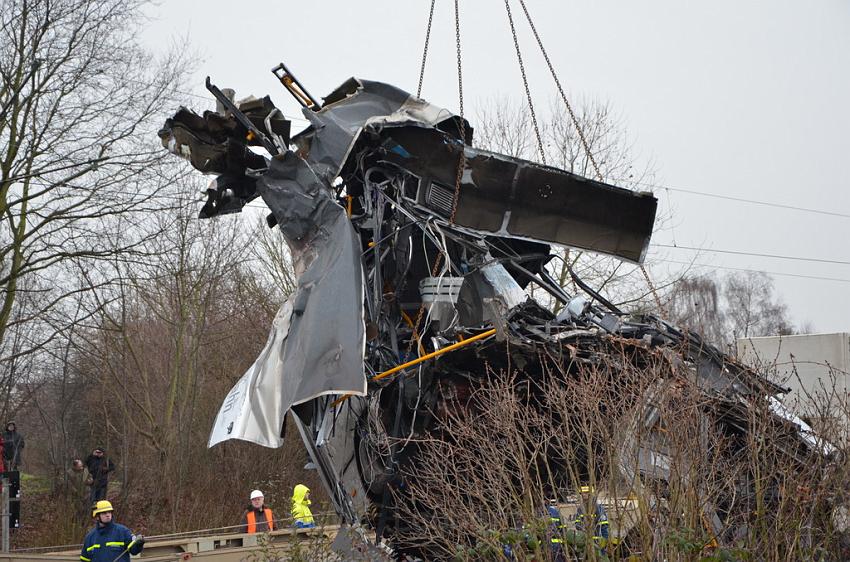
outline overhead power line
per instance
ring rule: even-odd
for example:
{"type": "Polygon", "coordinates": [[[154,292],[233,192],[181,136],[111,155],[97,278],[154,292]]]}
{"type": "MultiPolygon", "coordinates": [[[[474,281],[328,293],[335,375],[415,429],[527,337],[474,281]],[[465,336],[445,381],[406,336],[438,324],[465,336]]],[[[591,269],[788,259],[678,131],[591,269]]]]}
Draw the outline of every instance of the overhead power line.
{"type": "Polygon", "coordinates": [[[695,190],[652,183],[637,182],[637,185],[648,187],[658,190],[663,190],[699,196],[770,207],[801,212],[810,213],[843,218],[850,218],[850,213],[845,213],[825,210],[772,202],[761,200],[731,196],[718,194],[695,190]]]}
{"type": "Polygon", "coordinates": [[[743,268],[727,266],[721,266],[713,264],[707,264],[692,262],[664,259],[658,259],[657,261],[661,262],[716,269],[760,273],[776,276],[788,277],[815,280],[819,280],[846,283],[850,283],[850,279],[819,276],[778,272],[766,270],[750,268],[743,268]]]}
{"type": "MultiPolygon", "coordinates": [[[[651,246],[658,248],[675,249],[696,252],[702,252],[785,260],[842,265],[850,265],[850,261],[800,256],[794,256],[737,250],[704,248],[692,246],[674,244],[652,243],[651,246]]],[[[197,192],[197,197],[164,193],[157,193],[153,194],[141,192],[135,192],[123,190],[108,190],[109,194],[124,195],[132,197],[139,196],[178,201],[182,203],[196,204],[200,205],[206,202],[203,192],[197,192]]],[[[265,210],[269,210],[261,198],[259,197],[244,205],[244,207],[265,210]]],[[[51,184],[31,180],[31,184],[46,186],[51,184]]],[[[69,183],[69,187],[83,188],[69,183]]]]}
{"type": "Polygon", "coordinates": [[[766,258],[787,260],[846,265],[850,265],[850,261],[826,259],[822,258],[813,258],[798,256],[793,256],[763,253],[721,249],[702,248],[689,246],[654,243],[651,246],[659,247],[692,251],[701,251],[713,253],[717,253],[746,256],[762,257],[766,258]]]}

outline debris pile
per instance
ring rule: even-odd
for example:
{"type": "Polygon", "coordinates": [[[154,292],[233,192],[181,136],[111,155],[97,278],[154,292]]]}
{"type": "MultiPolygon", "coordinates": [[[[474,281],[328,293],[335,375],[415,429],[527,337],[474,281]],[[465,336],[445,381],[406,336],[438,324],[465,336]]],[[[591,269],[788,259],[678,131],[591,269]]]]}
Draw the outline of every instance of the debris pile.
{"type": "MultiPolygon", "coordinates": [[[[564,383],[585,364],[612,348],[627,349],[621,369],[639,368],[648,355],[663,356],[679,372],[648,395],[633,397],[639,423],[623,429],[623,477],[664,482],[670,461],[660,440],[636,440],[663,424],[655,404],[665,385],[684,373],[697,384],[723,430],[746,441],[750,407],[768,404],[776,425],[785,428],[782,446],[791,459],[830,454],[829,446],[818,440],[803,422],[784,411],[775,397],[784,389],[738,364],[699,337],[650,314],[627,314],[573,276],[584,294],[569,294],[546,270],[554,245],[601,253],[636,263],[643,261],[652,231],[658,201],[650,194],[630,191],[550,167],[472,147],[473,127],[460,117],[387,84],[351,78],[318,104],[282,64],[274,72],[302,104],[309,127],[290,137],[290,124],[268,98],[237,104],[207,81],[220,103],[219,111],[199,115],[181,108],[159,132],[164,146],[203,173],[214,175],[200,219],[237,211],[257,196],[271,209],[268,225],[279,227],[290,247],[299,282],[276,316],[265,349],[225,399],[212,430],[209,445],[237,438],[269,447],[281,447],[285,415],[291,414],[339,516],[350,525],[375,525],[379,537],[392,535],[399,518],[386,516],[396,498],[387,489],[402,486],[404,467],[416,463],[416,447],[396,447],[398,439],[427,435],[449,408],[459,408],[485,372],[512,372],[531,380],[549,376],[545,363],[555,358],[564,383]],[[557,315],[527,295],[531,283],[563,305],[557,315]]],[[[716,504],[705,512],[719,535],[730,513],[716,504]]]]}

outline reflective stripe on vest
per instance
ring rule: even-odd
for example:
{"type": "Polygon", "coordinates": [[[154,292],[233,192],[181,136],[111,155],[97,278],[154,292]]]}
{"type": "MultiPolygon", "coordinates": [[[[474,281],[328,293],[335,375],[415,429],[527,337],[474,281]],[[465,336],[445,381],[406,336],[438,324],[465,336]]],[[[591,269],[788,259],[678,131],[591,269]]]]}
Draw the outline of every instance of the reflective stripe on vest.
{"type": "MultiPolygon", "coordinates": [[[[247,533],[257,533],[256,514],[254,510],[249,510],[246,517],[247,521],[247,533]]],[[[274,526],[273,519],[272,510],[268,508],[264,508],[264,513],[269,530],[274,530],[274,526]]]]}

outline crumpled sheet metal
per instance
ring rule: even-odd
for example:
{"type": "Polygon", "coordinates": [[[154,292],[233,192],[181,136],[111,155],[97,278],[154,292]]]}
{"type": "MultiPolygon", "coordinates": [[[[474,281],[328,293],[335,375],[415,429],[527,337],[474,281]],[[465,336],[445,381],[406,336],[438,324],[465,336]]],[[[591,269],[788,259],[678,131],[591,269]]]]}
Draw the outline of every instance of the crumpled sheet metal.
{"type": "Polygon", "coordinates": [[[208,443],[209,448],[228,439],[239,439],[249,441],[263,446],[275,448],[282,446],[283,442],[281,430],[287,410],[284,406],[282,387],[283,352],[289,332],[292,309],[291,299],[285,301],[274,319],[270,335],[264,348],[253,364],[227,395],[214,421],[208,443]]]}
{"type": "Polygon", "coordinates": [[[167,119],[158,134],[164,147],[174,154],[189,161],[195,169],[205,174],[242,173],[243,168],[265,168],[265,161],[263,157],[251,151],[244,142],[234,142],[233,137],[240,136],[239,127],[234,118],[223,116],[208,110],[201,116],[182,106],[171,118],[167,119]]]}
{"type": "MultiPolygon", "coordinates": [[[[327,97],[325,105],[318,112],[305,108],[301,111],[312,126],[292,139],[296,144],[309,151],[308,159],[317,173],[331,179],[340,174],[364,128],[379,130],[385,125],[405,125],[410,124],[427,127],[435,127],[447,121],[451,123],[450,129],[456,129],[459,118],[448,111],[433,105],[398,88],[384,83],[350,78],[327,97]]],[[[472,127],[464,121],[466,129],[471,136],[472,127]]]]}
{"type": "Polygon", "coordinates": [[[281,447],[284,418],[291,407],[323,395],[347,393],[363,396],[367,392],[363,364],[365,329],[363,318],[363,280],[359,242],[344,209],[332,199],[329,191],[306,162],[290,151],[271,161],[269,170],[258,182],[259,192],[273,213],[292,250],[298,275],[297,288],[280,309],[265,347],[256,361],[228,395],[214,423],[209,442],[209,447],[228,439],[242,439],[269,447],[281,447]]]}
{"type": "MultiPolygon", "coordinates": [[[[582,178],[564,171],[468,147],[460,142],[460,118],[388,84],[351,78],[329,95],[320,111],[303,110],[312,127],[294,138],[305,159],[289,151],[274,159],[255,185],[290,244],[297,267],[298,288],[280,311],[265,350],[226,399],[213,427],[210,445],[235,437],[272,447],[281,445],[280,432],[288,408],[324,394],[366,394],[366,381],[363,366],[365,335],[363,308],[363,278],[359,239],[341,206],[332,198],[330,184],[361,146],[374,150],[377,139],[386,160],[422,177],[416,202],[448,217],[450,209],[433,202],[435,192],[452,188],[461,151],[465,149],[466,165],[458,201],[456,224],[484,233],[563,244],[607,253],[640,262],[648,245],[655,213],[656,198],[582,178]]],[[[472,128],[464,121],[465,139],[471,141],[472,128]]]]}

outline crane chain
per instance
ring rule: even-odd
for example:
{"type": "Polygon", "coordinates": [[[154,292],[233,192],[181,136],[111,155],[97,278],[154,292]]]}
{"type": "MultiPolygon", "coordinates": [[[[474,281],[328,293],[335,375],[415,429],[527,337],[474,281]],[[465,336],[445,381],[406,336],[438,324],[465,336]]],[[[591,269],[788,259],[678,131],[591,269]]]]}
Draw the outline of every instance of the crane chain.
{"type": "MultiPolygon", "coordinates": [[[[459,8],[459,0],[454,0],[457,68],[458,78],[459,114],[460,152],[456,174],[451,213],[449,223],[454,224],[456,215],[462,178],[466,163],[465,146],[465,132],[462,66],[459,8]]],[[[407,352],[409,356],[415,342],[419,340],[419,331],[424,314],[425,306],[424,301],[420,306],[412,326],[412,334],[408,345],[407,352]]],[[[436,277],[444,257],[443,253],[447,252],[447,248],[439,248],[431,273],[431,277],[436,277]]]]}
{"type": "MultiPolygon", "coordinates": [[[[583,130],[564,91],[559,79],[528,10],[526,5],[525,0],[519,0],[527,21],[553,78],[559,93],[566,107],[578,134],[586,154],[591,163],[597,178],[600,181],[604,181],[600,168],[596,160],[591,151],[583,130]]],[[[660,313],[666,316],[664,308],[655,286],[650,277],[648,272],[643,264],[638,265],[650,289],[660,313]]]]}
{"type": "Polygon", "coordinates": [[[459,0],[454,0],[455,16],[455,25],[456,47],[458,86],[459,106],[459,127],[461,146],[460,156],[456,173],[456,179],[450,218],[450,224],[454,224],[457,211],[457,207],[463,172],[466,164],[465,145],[465,131],[464,108],[462,66],[460,25],[459,12],[459,0]]]}
{"type": "Polygon", "coordinates": [[[505,0],[505,6],[510,26],[519,66],[526,95],[529,106],[530,113],[541,159],[541,163],[546,164],[546,158],[541,135],[532,99],[520,47],[518,40],[516,29],[511,10],[509,0],[505,0]]]}
{"type": "Polygon", "coordinates": [[[521,6],[538,45],[543,56],[561,97],[567,109],[581,141],[586,154],[591,163],[599,181],[603,181],[603,177],[599,167],[591,151],[583,130],[578,120],[558,78],[553,66],[526,6],[525,0],[519,0],[521,6]]]}
{"type": "Polygon", "coordinates": [[[431,0],[430,9],[427,26],[420,71],[417,92],[417,97],[421,97],[424,75],[428,51],[433,18],[435,5],[436,0],[431,0]]]}
{"type": "Polygon", "coordinates": [[[659,296],[655,286],[651,279],[647,270],[643,264],[639,264],[639,267],[651,291],[657,307],[660,313],[663,317],[667,317],[666,311],[659,296]]]}
{"type": "MultiPolygon", "coordinates": [[[[451,225],[455,222],[462,178],[466,163],[462,59],[459,8],[459,0],[454,0],[456,52],[458,83],[459,115],[459,127],[461,146],[461,151],[456,174],[451,213],[449,221],[451,225]]],[[[566,95],[526,5],[525,0],[518,0],[558,90],[560,96],[566,107],[578,134],[585,152],[599,181],[604,181],[601,170],[592,153],[582,127],[566,95]]],[[[524,87],[541,158],[541,163],[546,164],[545,151],[534,108],[515,25],[510,8],[509,0],[504,0],[524,87]]],[[[431,0],[417,91],[418,98],[421,94],[436,0],[431,0]]],[[[655,286],[643,264],[638,265],[652,293],[659,311],[664,315],[664,309],[655,286]]],[[[408,355],[412,349],[424,315],[424,303],[422,303],[413,324],[413,332],[408,348],[408,355]]],[[[431,276],[435,277],[440,268],[445,247],[436,256],[431,276]]]]}

